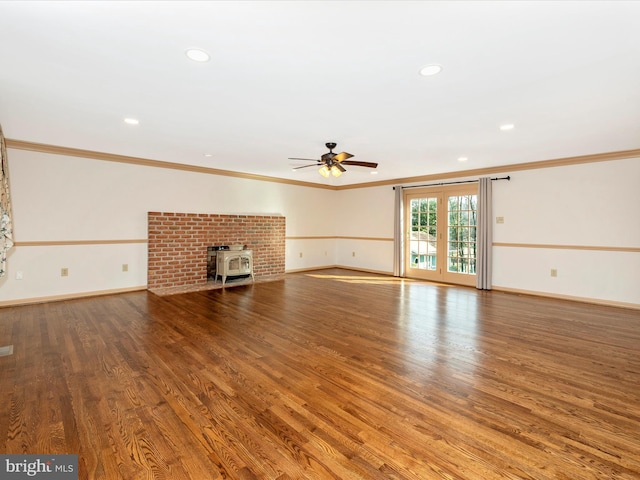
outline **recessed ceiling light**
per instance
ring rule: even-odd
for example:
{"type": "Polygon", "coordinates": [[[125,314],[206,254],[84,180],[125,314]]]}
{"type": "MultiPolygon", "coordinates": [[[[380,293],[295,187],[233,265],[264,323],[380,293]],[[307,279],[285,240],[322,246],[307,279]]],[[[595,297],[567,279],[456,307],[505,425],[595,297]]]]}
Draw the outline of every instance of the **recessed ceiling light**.
{"type": "Polygon", "coordinates": [[[441,72],[442,70],[442,65],[432,64],[431,65],[427,65],[421,68],[420,71],[420,75],[425,76],[432,76],[437,74],[441,72]]]}
{"type": "Polygon", "coordinates": [[[370,174],[373,175],[377,175],[378,173],[378,171],[371,171],[370,174]]]}
{"type": "Polygon", "coordinates": [[[130,125],[138,125],[140,121],[134,118],[129,117],[124,119],[124,122],[130,125]]]}
{"type": "Polygon", "coordinates": [[[213,154],[209,153],[208,153],[202,154],[205,155],[203,156],[208,158],[213,157],[213,154]]]}
{"type": "Polygon", "coordinates": [[[511,130],[515,128],[515,125],[513,124],[504,124],[500,126],[500,130],[507,131],[507,130],[511,130]]]}
{"type": "Polygon", "coordinates": [[[466,162],[468,159],[468,157],[459,157],[458,160],[460,162],[466,162]]]}
{"type": "Polygon", "coordinates": [[[187,57],[193,61],[198,62],[206,62],[210,59],[210,55],[206,52],[202,50],[198,49],[190,49],[185,52],[185,53],[187,57]]]}

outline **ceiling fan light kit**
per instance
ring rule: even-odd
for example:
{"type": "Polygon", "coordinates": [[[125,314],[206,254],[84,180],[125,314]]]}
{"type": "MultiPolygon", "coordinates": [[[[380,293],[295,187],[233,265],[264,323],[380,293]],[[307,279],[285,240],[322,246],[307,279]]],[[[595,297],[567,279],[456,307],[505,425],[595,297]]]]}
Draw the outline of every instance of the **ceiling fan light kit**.
{"type": "Polygon", "coordinates": [[[336,143],[330,142],[325,144],[329,151],[328,153],[323,154],[319,160],[308,159],[304,158],[290,157],[289,160],[295,160],[312,161],[316,163],[293,168],[295,170],[315,166],[320,166],[318,171],[323,177],[327,178],[331,175],[337,178],[345,172],[346,170],[343,165],[349,165],[373,168],[377,168],[378,163],[355,161],[349,161],[348,159],[354,156],[352,154],[345,152],[334,154],[333,149],[337,146],[336,143]]]}
{"type": "Polygon", "coordinates": [[[330,171],[327,165],[323,165],[318,171],[323,177],[328,178],[330,175],[330,171]]]}
{"type": "Polygon", "coordinates": [[[331,175],[332,175],[337,178],[341,175],[342,175],[342,171],[336,166],[334,165],[329,168],[327,165],[323,165],[319,170],[319,172],[323,177],[327,178],[331,175]]]}

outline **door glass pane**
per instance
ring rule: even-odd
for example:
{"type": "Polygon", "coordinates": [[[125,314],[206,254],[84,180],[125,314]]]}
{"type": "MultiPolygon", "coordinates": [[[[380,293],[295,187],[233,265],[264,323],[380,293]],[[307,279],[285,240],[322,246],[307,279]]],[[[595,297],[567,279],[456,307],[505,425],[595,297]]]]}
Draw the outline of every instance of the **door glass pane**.
{"type": "Polygon", "coordinates": [[[435,270],[437,265],[436,259],[437,245],[437,198],[427,198],[411,199],[410,204],[411,211],[410,248],[410,259],[409,268],[424,270],[435,270]]]}
{"type": "Polygon", "coordinates": [[[477,195],[463,195],[461,196],[450,196],[447,201],[449,222],[448,229],[447,268],[449,272],[465,274],[475,274],[476,256],[476,243],[477,195]]]}

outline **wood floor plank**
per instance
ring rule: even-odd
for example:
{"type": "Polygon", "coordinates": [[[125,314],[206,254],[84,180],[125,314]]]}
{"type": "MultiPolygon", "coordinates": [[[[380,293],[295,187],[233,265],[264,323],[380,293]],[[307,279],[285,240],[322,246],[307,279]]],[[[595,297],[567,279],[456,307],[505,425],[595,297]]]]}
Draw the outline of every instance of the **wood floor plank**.
{"type": "Polygon", "coordinates": [[[639,311],[441,285],[337,269],[286,275],[285,280],[161,297],[145,291],[0,309],[0,345],[14,344],[14,355],[0,357],[0,388],[6,400],[0,403],[0,453],[78,453],[80,479],[280,479],[472,479],[640,479],[640,316],[639,311]]]}

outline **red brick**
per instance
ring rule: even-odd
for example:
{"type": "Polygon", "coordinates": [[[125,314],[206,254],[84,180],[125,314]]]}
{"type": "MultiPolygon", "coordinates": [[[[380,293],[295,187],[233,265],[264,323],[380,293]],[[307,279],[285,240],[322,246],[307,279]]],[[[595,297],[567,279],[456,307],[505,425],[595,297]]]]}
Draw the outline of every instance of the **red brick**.
{"type": "Polygon", "coordinates": [[[148,283],[150,287],[157,288],[175,286],[197,285],[206,283],[206,247],[212,245],[243,244],[254,250],[254,273],[256,277],[284,274],[286,219],[280,216],[202,214],[156,212],[148,212],[148,283]]]}

